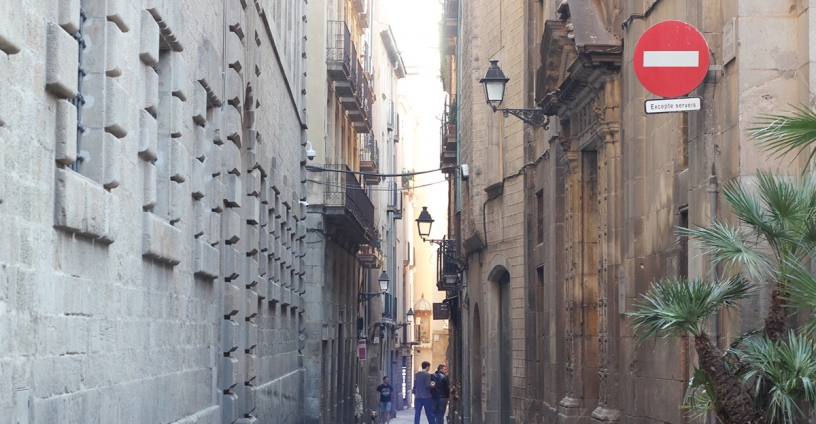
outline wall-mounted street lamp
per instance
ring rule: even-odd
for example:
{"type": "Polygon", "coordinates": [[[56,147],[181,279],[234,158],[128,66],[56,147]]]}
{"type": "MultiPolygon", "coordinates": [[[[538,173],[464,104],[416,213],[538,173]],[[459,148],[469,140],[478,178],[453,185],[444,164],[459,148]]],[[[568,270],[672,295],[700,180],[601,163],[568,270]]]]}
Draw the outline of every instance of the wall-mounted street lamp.
{"type": "Polygon", "coordinates": [[[365,293],[360,293],[358,297],[358,302],[360,303],[368,301],[385,293],[388,291],[390,280],[385,270],[383,270],[378,280],[380,292],[365,293]]]}
{"type": "Polygon", "coordinates": [[[519,109],[505,108],[499,109],[504,97],[506,85],[509,80],[498,65],[498,60],[490,60],[491,64],[486,73],[485,77],[480,80],[484,87],[486,101],[490,105],[494,112],[501,110],[506,118],[509,115],[513,115],[532,126],[545,129],[549,129],[549,116],[545,115],[543,110],[539,108],[525,108],[519,109]]]}
{"type": "Polygon", "coordinates": [[[437,288],[440,290],[455,290],[460,280],[461,271],[465,269],[466,265],[456,258],[455,253],[456,240],[452,239],[432,239],[428,238],[434,221],[426,207],[424,207],[416,220],[418,232],[422,240],[440,246],[437,267],[437,288]]]}

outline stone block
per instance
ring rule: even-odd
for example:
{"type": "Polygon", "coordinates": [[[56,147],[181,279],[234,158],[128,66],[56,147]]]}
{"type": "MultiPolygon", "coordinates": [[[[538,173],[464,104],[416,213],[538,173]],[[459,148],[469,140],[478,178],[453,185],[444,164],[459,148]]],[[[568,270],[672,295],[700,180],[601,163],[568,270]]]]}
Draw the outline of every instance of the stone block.
{"type": "Polygon", "coordinates": [[[189,169],[192,158],[188,153],[186,149],[179,139],[174,138],[168,140],[170,149],[170,173],[169,178],[173,181],[180,183],[182,183],[188,180],[190,171],[189,169]]]}
{"type": "Polygon", "coordinates": [[[268,284],[269,290],[267,300],[273,303],[279,303],[281,298],[281,289],[280,284],[276,281],[270,279],[268,284]]]}
{"type": "MultiPolygon", "coordinates": [[[[245,321],[241,321],[243,341],[242,346],[245,350],[251,350],[258,346],[258,326],[251,322],[243,320],[245,321]]],[[[246,297],[246,302],[243,307],[249,307],[250,302],[255,304],[256,315],[257,315],[258,303],[258,296],[256,295],[253,302],[250,296],[246,297]]],[[[253,374],[244,374],[248,376],[253,374]]],[[[245,293],[248,295],[250,292],[245,293]]]]}
{"type": "MultiPolygon", "coordinates": [[[[251,290],[245,290],[244,294],[245,298],[245,318],[254,319],[258,313],[258,294],[251,290]]],[[[244,345],[246,349],[254,349],[257,345],[257,325],[251,322],[244,321],[248,326],[246,329],[246,341],[244,345]]]]}
{"type": "Polygon", "coordinates": [[[121,158],[121,142],[111,134],[100,130],[88,130],[83,134],[81,148],[84,159],[84,163],[81,169],[81,173],[87,177],[110,189],[118,186],[120,180],[121,158]]]}
{"type": "Polygon", "coordinates": [[[240,274],[243,267],[243,260],[244,256],[239,253],[235,248],[229,245],[224,245],[221,247],[222,253],[221,258],[222,270],[222,274],[225,279],[230,280],[236,279],[240,274]]]}
{"type": "MultiPolygon", "coordinates": [[[[3,169],[0,169],[0,204],[2,204],[5,196],[5,179],[3,169]]],[[[5,164],[5,149],[0,149],[0,164],[5,164]]],[[[0,145],[5,145],[5,140],[0,136],[0,145]]]]}
{"type": "Polygon", "coordinates": [[[167,97],[169,109],[167,111],[169,114],[168,126],[167,130],[169,131],[171,137],[178,138],[182,136],[184,128],[184,105],[182,100],[175,96],[167,97]]]}
{"type": "Polygon", "coordinates": [[[243,217],[249,225],[258,225],[260,221],[260,202],[258,198],[254,196],[246,195],[243,199],[243,203],[241,209],[243,217]]]}
{"type": "Polygon", "coordinates": [[[118,138],[122,138],[127,136],[129,127],[130,107],[130,97],[114,78],[106,78],[105,109],[105,130],[118,138]]]}
{"type": "Polygon", "coordinates": [[[81,176],[72,171],[57,168],[55,171],[56,176],[55,185],[55,210],[54,227],[74,233],[78,233],[83,231],[86,212],[85,209],[85,183],[81,176]]]}
{"type": "Polygon", "coordinates": [[[202,41],[198,48],[196,79],[205,89],[211,103],[215,106],[221,106],[223,101],[221,97],[223,94],[223,81],[221,75],[221,61],[218,51],[211,41],[205,37],[202,41]]]}
{"type": "Polygon", "coordinates": [[[223,147],[213,143],[207,143],[207,153],[205,163],[206,170],[208,175],[217,176],[222,174],[222,151],[223,147]]]}
{"type": "Polygon", "coordinates": [[[221,169],[228,174],[241,175],[242,173],[241,156],[239,148],[233,143],[229,142],[220,147],[222,163],[221,169]]]}
{"type": "Polygon", "coordinates": [[[104,151],[105,157],[103,175],[104,175],[103,186],[107,189],[112,189],[119,186],[121,178],[121,158],[122,156],[121,141],[109,134],[105,133],[103,138],[105,142],[104,151]]]}
{"type": "Polygon", "coordinates": [[[59,10],[58,24],[67,32],[72,35],[79,31],[80,21],[80,0],[59,0],[58,10],[59,10]]]}
{"type": "Polygon", "coordinates": [[[154,208],[157,202],[157,169],[155,165],[149,162],[142,161],[140,165],[142,169],[143,185],[143,193],[142,207],[144,211],[154,208]]]}
{"type": "Polygon", "coordinates": [[[218,389],[223,392],[231,391],[236,385],[240,383],[238,372],[238,360],[233,357],[221,357],[221,363],[218,370],[218,389]]]}
{"type": "Polygon", "coordinates": [[[181,230],[177,229],[154,214],[149,212],[143,212],[142,245],[142,252],[143,256],[172,266],[179,264],[181,260],[180,255],[182,245],[181,236],[181,230]]]}
{"type": "Polygon", "coordinates": [[[221,320],[221,348],[223,353],[232,355],[233,353],[237,351],[240,340],[240,328],[239,324],[231,320],[221,320]]]}
{"type": "Polygon", "coordinates": [[[256,152],[253,150],[246,150],[246,147],[242,152],[242,157],[243,169],[248,171],[257,170],[260,174],[259,167],[260,167],[257,158],[256,152]]]}
{"type": "Polygon", "coordinates": [[[225,318],[231,319],[239,313],[243,302],[242,297],[243,290],[237,286],[231,283],[224,283],[223,313],[222,314],[225,318]]]}
{"type": "Polygon", "coordinates": [[[306,228],[306,224],[304,221],[300,221],[297,223],[296,238],[299,240],[305,238],[307,233],[306,228]]]}
{"type": "MultiPolygon", "coordinates": [[[[266,299],[268,294],[268,280],[265,276],[261,275],[254,278],[256,282],[254,289],[258,295],[259,302],[266,299]]],[[[261,261],[261,263],[268,263],[268,259],[264,256],[261,261]]]]}
{"type": "Polygon", "coordinates": [[[23,19],[26,14],[21,15],[12,13],[0,13],[0,49],[8,55],[12,55],[20,52],[24,39],[25,34],[24,30],[25,19],[23,19]]]}
{"type": "Polygon", "coordinates": [[[223,239],[227,245],[237,243],[240,239],[242,223],[240,216],[237,212],[231,209],[225,209],[222,214],[222,223],[221,227],[222,241],[223,239]]]}
{"type": "MultiPolygon", "coordinates": [[[[242,127],[242,118],[240,112],[234,107],[225,107],[224,126],[224,136],[227,140],[231,140],[239,149],[242,147],[241,141],[242,127]]],[[[240,153],[238,157],[240,161],[240,153]]]]}
{"type": "Polygon", "coordinates": [[[213,213],[209,208],[207,204],[201,201],[193,201],[193,210],[194,216],[193,225],[194,237],[207,240],[207,237],[201,237],[208,233],[208,229],[209,215],[213,213]]]}
{"type": "Polygon", "coordinates": [[[106,42],[106,61],[105,74],[109,77],[117,77],[121,75],[122,69],[125,65],[125,59],[124,55],[125,49],[125,37],[122,32],[116,24],[112,22],[108,22],[106,28],[107,33],[106,42]]]}
{"type": "Polygon", "coordinates": [[[144,7],[152,14],[160,28],[161,34],[173,50],[177,52],[183,51],[184,47],[180,40],[181,34],[183,34],[184,21],[184,17],[181,12],[179,3],[175,1],[154,1],[144,7]]]}
{"type": "Polygon", "coordinates": [[[138,152],[140,158],[145,161],[149,161],[156,160],[157,156],[157,142],[158,134],[157,121],[145,110],[139,110],[139,139],[138,152]]]}
{"type": "Polygon", "coordinates": [[[160,32],[159,27],[152,15],[147,10],[142,10],[140,16],[140,39],[139,56],[142,62],[149,66],[156,65],[159,60],[160,32]]]}
{"type": "Polygon", "coordinates": [[[238,400],[237,395],[231,393],[227,394],[222,394],[221,397],[220,407],[221,415],[221,422],[227,423],[231,423],[235,421],[237,416],[239,415],[235,407],[238,400]]]}
{"type": "Polygon", "coordinates": [[[229,30],[237,35],[241,41],[246,37],[245,30],[247,28],[246,21],[246,15],[238,0],[226,0],[226,8],[227,22],[229,30]]]}
{"type": "Polygon", "coordinates": [[[212,116],[208,121],[209,125],[207,129],[208,131],[208,137],[217,145],[223,145],[226,139],[225,137],[223,128],[224,124],[224,114],[220,108],[216,108],[210,109],[212,116]]]}
{"type": "MultiPolygon", "coordinates": [[[[76,97],[78,90],[78,45],[76,40],[61,27],[57,24],[49,22],[47,26],[46,45],[46,88],[59,97],[70,99],[76,97]]],[[[0,50],[2,47],[2,32],[0,32],[0,50]]]]}
{"type": "Polygon", "coordinates": [[[172,73],[171,78],[171,94],[185,102],[187,100],[188,86],[188,80],[187,65],[183,56],[179,53],[173,53],[169,56],[171,61],[170,68],[172,73]]]}
{"type": "MultiPolygon", "coordinates": [[[[207,182],[207,194],[204,199],[207,200],[212,211],[219,212],[223,211],[223,200],[225,188],[222,182],[217,178],[213,178],[207,182]]],[[[220,234],[220,232],[216,232],[215,234],[220,234]]]]}
{"type": "Polygon", "coordinates": [[[189,194],[185,194],[184,185],[171,180],[169,183],[168,214],[168,220],[171,225],[181,221],[183,212],[183,202],[187,201],[189,194]]]}
{"type": "Polygon", "coordinates": [[[200,240],[196,240],[194,243],[194,274],[198,277],[210,279],[216,279],[219,275],[220,254],[219,250],[200,240]]]}
{"type": "Polygon", "coordinates": [[[151,114],[155,114],[158,110],[159,102],[159,80],[158,75],[152,67],[147,66],[143,68],[144,70],[144,91],[143,108],[151,114]]]}
{"type": "Polygon", "coordinates": [[[206,193],[206,183],[207,179],[204,164],[195,158],[191,158],[190,174],[191,176],[190,180],[192,197],[195,199],[200,199],[204,197],[206,193]]]}
{"type": "Polygon", "coordinates": [[[77,158],[77,109],[69,100],[59,99],[56,105],[55,156],[55,160],[60,163],[66,165],[74,163],[77,158]]]}
{"type": "Polygon", "coordinates": [[[212,144],[207,138],[207,130],[204,124],[199,125],[195,125],[192,127],[193,141],[194,154],[194,158],[202,162],[205,160],[207,154],[208,144],[212,144]]]}
{"type": "Polygon", "coordinates": [[[199,83],[194,83],[192,86],[192,117],[194,122],[199,125],[205,124],[207,120],[207,93],[203,86],[199,83]]]}
{"type": "Polygon", "coordinates": [[[240,74],[234,69],[228,69],[226,75],[226,82],[227,86],[226,99],[227,103],[239,110],[241,109],[243,103],[244,93],[244,89],[243,80],[240,74]]]}
{"type": "Polygon", "coordinates": [[[246,178],[246,188],[245,193],[250,196],[260,197],[261,191],[261,175],[260,170],[256,169],[250,169],[248,174],[246,178]]]}
{"type": "MultiPolygon", "coordinates": [[[[244,253],[248,256],[252,256],[256,255],[259,251],[259,242],[260,234],[257,227],[253,225],[244,225],[243,229],[244,253]]],[[[254,269],[257,270],[257,267],[254,269]]]]}
{"type": "Polygon", "coordinates": [[[242,182],[239,176],[232,174],[228,174],[224,176],[224,183],[226,188],[224,194],[224,198],[223,198],[225,205],[231,208],[240,208],[243,198],[242,182]]]}
{"type": "MultiPolygon", "coordinates": [[[[259,232],[259,246],[260,252],[265,253],[269,252],[269,246],[271,238],[268,232],[262,227],[259,232]]],[[[263,271],[260,275],[264,275],[263,271]]]]}
{"type": "Polygon", "coordinates": [[[107,19],[117,25],[121,32],[128,32],[132,25],[130,22],[130,2],[127,0],[107,0],[107,19]]]}
{"type": "Polygon", "coordinates": [[[240,73],[244,67],[246,53],[246,49],[237,34],[233,32],[226,33],[227,41],[227,60],[230,68],[234,69],[238,73],[240,73]]]}
{"type": "Polygon", "coordinates": [[[209,218],[207,224],[207,231],[206,231],[208,243],[214,246],[220,244],[220,237],[221,215],[220,213],[213,212],[209,214],[209,218]]]}
{"type": "Polygon", "coordinates": [[[115,207],[115,197],[106,192],[101,186],[87,179],[72,171],[58,168],[55,175],[55,204],[54,227],[64,230],[105,243],[111,243],[115,240],[111,226],[111,217],[112,211],[115,207]]]}

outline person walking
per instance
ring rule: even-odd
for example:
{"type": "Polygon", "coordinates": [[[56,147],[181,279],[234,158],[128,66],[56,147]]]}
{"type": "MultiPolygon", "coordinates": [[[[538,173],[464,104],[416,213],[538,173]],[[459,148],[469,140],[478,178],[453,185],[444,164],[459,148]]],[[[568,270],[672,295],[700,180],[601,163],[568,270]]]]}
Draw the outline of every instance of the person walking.
{"type": "Polygon", "coordinates": [[[432,375],[432,379],[435,383],[435,387],[431,391],[431,396],[433,400],[434,415],[436,420],[435,424],[444,424],[444,418],[451,391],[447,377],[447,366],[444,364],[439,364],[436,372],[432,375]]]}
{"type": "Polygon", "coordinates": [[[430,390],[435,387],[435,382],[431,379],[430,368],[431,363],[425,360],[422,364],[422,370],[416,373],[413,387],[413,391],[415,395],[415,415],[414,424],[420,424],[421,411],[423,407],[429,424],[435,424],[433,408],[433,401],[431,397],[430,390]]]}
{"type": "Polygon", "coordinates": [[[388,424],[390,421],[391,416],[390,416],[392,404],[392,398],[393,387],[389,384],[390,380],[388,376],[384,376],[382,384],[378,386],[376,390],[380,393],[379,408],[380,422],[384,424],[388,424]]]}

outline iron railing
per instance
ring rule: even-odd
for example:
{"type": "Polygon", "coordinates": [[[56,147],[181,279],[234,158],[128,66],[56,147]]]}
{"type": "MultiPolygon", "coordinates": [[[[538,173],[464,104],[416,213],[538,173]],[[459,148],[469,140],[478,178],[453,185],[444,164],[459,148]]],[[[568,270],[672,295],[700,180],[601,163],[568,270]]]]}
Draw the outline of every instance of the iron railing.
{"type": "MultiPolygon", "coordinates": [[[[326,186],[326,190],[324,196],[325,206],[342,206],[351,214],[362,228],[365,234],[365,238],[370,241],[374,239],[375,232],[374,221],[374,206],[366,193],[361,186],[355,175],[347,172],[323,172],[324,182],[326,186]]],[[[344,164],[326,164],[324,168],[336,170],[350,171],[349,167],[344,164]]]]}
{"type": "Polygon", "coordinates": [[[379,149],[377,140],[375,140],[373,134],[369,134],[361,138],[360,161],[370,161],[374,163],[375,168],[379,169],[379,149]]]}
{"type": "Polygon", "coordinates": [[[327,42],[327,62],[341,62],[345,65],[347,70],[351,68],[351,59],[356,57],[352,52],[352,43],[349,29],[345,21],[328,21],[327,42]]]}
{"type": "MultiPolygon", "coordinates": [[[[456,247],[455,249],[456,240],[448,239],[444,239],[440,241],[440,247],[437,256],[437,285],[440,290],[450,290],[454,288],[449,283],[452,279],[452,277],[458,276],[459,270],[458,263],[456,257],[456,247]]],[[[456,277],[452,280],[456,282],[456,277]]]]}

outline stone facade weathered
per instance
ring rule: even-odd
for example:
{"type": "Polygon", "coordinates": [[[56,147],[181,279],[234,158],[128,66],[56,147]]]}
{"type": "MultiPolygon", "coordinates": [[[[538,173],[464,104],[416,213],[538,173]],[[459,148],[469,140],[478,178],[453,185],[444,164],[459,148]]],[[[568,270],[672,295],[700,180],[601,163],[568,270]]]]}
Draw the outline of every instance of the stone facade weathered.
{"type": "MultiPolygon", "coordinates": [[[[459,22],[456,35],[450,37],[448,87],[459,101],[459,164],[469,164],[471,179],[452,184],[450,216],[461,259],[467,262],[456,317],[451,353],[464,389],[461,403],[455,406],[454,423],[490,423],[687,422],[681,404],[696,358],[687,339],[651,341],[638,347],[626,313],[651,282],[666,276],[705,277],[711,272],[706,258],[695,245],[678,241],[675,227],[708,223],[709,217],[731,218],[731,212],[719,204],[718,188],[728,181],[750,180],[758,168],[795,169],[800,161],[773,160],[760,153],[745,131],[756,116],[785,109],[785,105],[812,101],[812,12],[807,2],[731,0],[691,2],[600,0],[470,2],[449,0],[459,22]],[[712,65],[703,83],[689,95],[702,97],[703,109],[698,112],[646,116],[642,101],[653,97],[635,78],[633,48],[647,27],[668,19],[685,21],[698,28],[709,43],[712,65]],[[536,129],[488,108],[479,81],[492,59],[496,59],[510,80],[502,108],[541,108],[550,118],[549,129],[536,129]],[[724,62],[724,33],[734,22],[736,59],[724,62]]],[[[760,327],[767,293],[742,304],[740,311],[721,314],[710,329],[723,349],[741,332],[760,327]]]]}
{"type": "Polygon", "coordinates": [[[0,10],[0,226],[0,423],[300,423],[303,417],[304,366],[300,351],[304,348],[303,320],[305,280],[305,152],[305,0],[213,1],[163,0],[62,0],[5,2],[0,10]]]}

